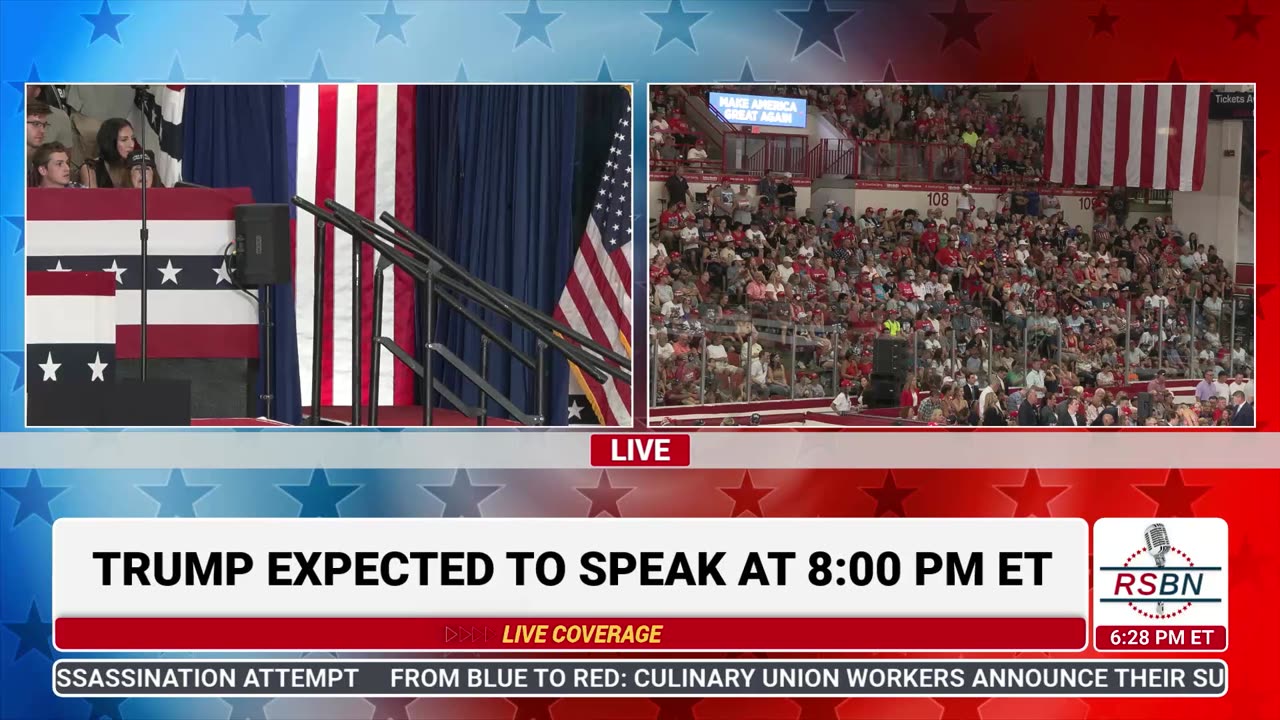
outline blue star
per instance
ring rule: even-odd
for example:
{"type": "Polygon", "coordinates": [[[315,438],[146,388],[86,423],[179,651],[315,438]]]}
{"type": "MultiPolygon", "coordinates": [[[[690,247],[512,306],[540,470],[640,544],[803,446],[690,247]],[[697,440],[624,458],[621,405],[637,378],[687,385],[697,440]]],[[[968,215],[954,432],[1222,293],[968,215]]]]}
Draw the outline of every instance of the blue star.
{"type": "Polygon", "coordinates": [[[468,82],[468,76],[467,71],[463,62],[460,62],[457,71],[455,78],[455,82],[468,82]]]}
{"type": "Polygon", "coordinates": [[[26,485],[21,487],[2,487],[4,492],[15,499],[19,504],[13,524],[14,528],[29,517],[34,516],[41,518],[48,524],[52,524],[53,519],[49,504],[52,500],[67,490],[66,486],[43,486],[37,470],[30,470],[26,485]]]}
{"type": "Polygon", "coordinates": [[[100,698],[88,698],[87,701],[91,704],[88,720],[99,720],[104,717],[110,720],[122,720],[122,718],[119,707],[128,698],[116,697],[102,697],[100,698]]]}
{"type": "Polygon", "coordinates": [[[175,54],[169,73],[168,79],[168,83],[173,84],[182,84],[186,82],[186,76],[181,64],[179,56],[175,54]]]}
{"type": "Polygon", "coordinates": [[[793,59],[816,43],[821,43],[843,61],[844,57],[836,32],[841,26],[857,14],[857,11],[831,11],[827,6],[827,0],[811,0],[808,10],[779,10],[778,13],[802,30],[793,55],[793,59]]]}
{"type": "Polygon", "coordinates": [[[744,83],[767,82],[771,81],[755,77],[749,58],[745,58],[740,76],[735,80],[727,80],[726,83],[744,83]]]}
{"type": "Polygon", "coordinates": [[[481,517],[479,504],[502,487],[501,485],[483,486],[472,486],[466,469],[458,469],[452,485],[442,486],[422,485],[421,487],[445,503],[441,517],[481,517]]]}
{"type": "Polygon", "coordinates": [[[230,20],[236,24],[236,33],[232,43],[245,36],[252,36],[261,42],[263,39],[260,32],[260,25],[270,15],[264,14],[254,14],[250,2],[246,0],[241,13],[237,15],[225,15],[230,20]]]}
{"type": "Polygon", "coordinates": [[[529,0],[525,13],[503,13],[507,17],[518,25],[520,29],[513,49],[519,47],[528,40],[536,39],[549,48],[553,48],[547,32],[548,25],[561,17],[565,13],[545,13],[541,11],[537,0],[529,0]]]}
{"type": "Polygon", "coordinates": [[[2,351],[0,355],[13,364],[16,369],[16,376],[10,392],[16,392],[23,387],[25,371],[23,353],[19,351],[2,351]]]}
{"type": "Polygon", "coordinates": [[[596,79],[599,82],[613,82],[609,66],[607,62],[607,58],[602,57],[602,59],[596,79]]]}
{"type": "Polygon", "coordinates": [[[339,517],[338,504],[357,489],[361,485],[330,485],[324,469],[315,469],[308,485],[276,485],[282,490],[287,493],[302,505],[298,517],[339,517]]]}
{"type": "Polygon", "coordinates": [[[667,10],[663,12],[645,12],[644,14],[661,28],[661,33],[654,50],[655,53],[662,49],[665,45],[673,41],[678,40],[696,53],[697,49],[691,33],[692,26],[705,18],[711,12],[703,11],[688,12],[683,9],[682,0],[671,0],[667,10]]]}
{"type": "Polygon", "coordinates": [[[24,249],[25,241],[25,231],[23,218],[16,216],[5,216],[5,220],[17,230],[18,234],[13,254],[17,255],[24,249]]]}
{"type": "Polygon", "coordinates": [[[11,81],[7,83],[19,93],[19,101],[15,110],[16,115],[22,113],[25,107],[26,93],[25,85],[29,83],[38,83],[40,80],[36,65],[33,61],[26,81],[11,81]]]}
{"type": "Polygon", "coordinates": [[[3,623],[4,627],[13,633],[18,637],[18,648],[13,659],[14,663],[30,651],[36,651],[52,661],[52,651],[51,640],[52,624],[42,620],[36,602],[32,600],[26,620],[19,623],[3,623]]]}
{"type": "Polygon", "coordinates": [[[375,45],[386,37],[395,37],[405,44],[408,44],[403,31],[403,25],[415,16],[410,14],[400,14],[396,13],[393,0],[388,0],[383,12],[378,15],[366,14],[367,18],[379,26],[378,32],[375,41],[375,45]]]}
{"type": "Polygon", "coordinates": [[[226,698],[222,701],[230,706],[230,710],[227,720],[266,720],[265,706],[274,701],[274,697],[266,699],[251,697],[243,698],[226,698]]]}
{"type": "Polygon", "coordinates": [[[286,80],[286,82],[297,83],[339,83],[348,82],[348,80],[334,78],[330,77],[325,64],[321,53],[317,52],[312,67],[310,76],[305,78],[290,80],[286,80]]]}
{"type": "Polygon", "coordinates": [[[117,26],[131,15],[127,14],[113,14],[110,10],[108,0],[103,0],[99,10],[97,14],[81,14],[81,17],[93,25],[93,32],[89,44],[93,43],[100,37],[107,36],[121,44],[117,26]]]}
{"type": "Polygon", "coordinates": [[[136,486],[160,504],[155,517],[197,517],[193,505],[217,486],[215,485],[187,485],[180,469],[173,469],[167,484],[162,486],[136,486]]]}

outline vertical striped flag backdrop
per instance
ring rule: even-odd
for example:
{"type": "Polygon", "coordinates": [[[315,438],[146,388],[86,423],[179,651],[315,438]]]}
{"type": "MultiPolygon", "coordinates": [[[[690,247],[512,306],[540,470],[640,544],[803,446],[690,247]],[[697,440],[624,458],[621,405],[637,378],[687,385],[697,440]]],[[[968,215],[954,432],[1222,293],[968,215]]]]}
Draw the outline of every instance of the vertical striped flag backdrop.
{"type": "MultiPolygon", "coordinates": [[[[601,176],[596,199],[569,276],[554,315],[557,320],[626,356],[631,354],[631,326],[632,246],[631,241],[632,173],[631,110],[629,106],[611,121],[615,129],[609,159],[601,176]]],[[[599,424],[627,426],[631,424],[631,387],[611,377],[601,384],[571,363],[570,398],[584,394],[599,424]]],[[[581,418],[582,410],[570,405],[570,423],[581,418]]]]}
{"type": "Polygon", "coordinates": [[[1045,165],[1050,182],[1081,185],[1109,185],[1197,192],[1202,186],[1205,168],[1205,143],[1210,86],[1190,84],[1148,84],[1144,85],[1053,85],[1050,90],[1046,116],[1045,165]]]}
{"type": "MultiPolygon", "coordinates": [[[[415,87],[406,85],[304,84],[288,87],[287,123],[296,128],[295,193],[315,203],[331,198],[366,217],[375,217],[386,211],[412,225],[415,205],[415,87]]],[[[352,405],[351,330],[353,300],[352,271],[354,239],[346,233],[326,227],[323,288],[315,288],[313,273],[316,261],[315,230],[311,216],[299,215],[295,223],[295,286],[298,350],[303,406],[311,402],[314,293],[322,292],[323,328],[320,389],[322,406],[352,405]]],[[[381,335],[391,337],[402,346],[412,347],[414,334],[414,281],[402,271],[388,268],[384,286],[381,335]]],[[[360,302],[362,336],[361,401],[366,403],[370,368],[369,344],[373,323],[373,274],[376,252],[366,247],[359,252],[363,281],[360,302]]],[[[414,385],[412,371],[398,363],[383,362],[378,382],[381,402],[400,405],[413,404],[414,385]]]]}

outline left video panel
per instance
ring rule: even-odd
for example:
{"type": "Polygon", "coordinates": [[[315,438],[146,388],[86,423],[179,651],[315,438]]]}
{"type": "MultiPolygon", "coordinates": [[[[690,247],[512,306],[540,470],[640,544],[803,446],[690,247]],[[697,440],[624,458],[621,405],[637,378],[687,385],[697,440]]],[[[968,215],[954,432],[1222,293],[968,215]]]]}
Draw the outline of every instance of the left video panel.
{"type": "Polygon", "coordinates": [[[630,87],[614,83],[562,85],[26,85],[26,177],[24,313],[7,303],[4,311],[25,328],[26,426],[507,427],[580,424],[631,426],[631,325],[632,108],[630,87]]]}

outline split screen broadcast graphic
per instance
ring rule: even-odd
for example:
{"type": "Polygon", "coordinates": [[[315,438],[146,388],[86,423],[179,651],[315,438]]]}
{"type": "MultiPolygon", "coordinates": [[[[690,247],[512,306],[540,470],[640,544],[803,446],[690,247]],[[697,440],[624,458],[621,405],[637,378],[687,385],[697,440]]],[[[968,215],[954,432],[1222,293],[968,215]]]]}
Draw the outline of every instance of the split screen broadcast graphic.
{"type": "MultiPolygon", "coordinates": [[[[405,445],[493,427],[583,437],[574,466],[675,474],[738,466],[738,451],[810,430],[849,441],[849,466],[866,465],[878,432],[972,430],[973,443],[997,448],[993,429],[1092,433],[1096,439],[1180,431],[1188,441],[1253,428],[1259,370],[1255,279],[1253,86],[1205,83],[1076,85],[740,84],[415,85],[338,83],[243,86],[28,85],[24,276],[24,426],[31,428],[188,428],[286,438],[393,428],[405,445]],[[176,137],[201,132],[262,172],[230,183],[176,137]],[[265,119],[233,131],[205,108],[232,100],[262,109],[265,119]]],[[[575,518],[533,502],[512,517],[59,517],[50,524],[52,691],[62,697],[720,696],[1219,697],[1228,693],[1230,517],[1092,515],[1020,517],[909,517],[899,510],[870,517],[743,517],[735,496],[731,518],[689,517],[675,500],[644,517],[575,518]]],[[[459,464],[478,468],[531,436],[490,432],[492,454],[459,464]]],[[[443,514],[480,515],[481,487],[465,485],[471,510],[443,514]]]]}

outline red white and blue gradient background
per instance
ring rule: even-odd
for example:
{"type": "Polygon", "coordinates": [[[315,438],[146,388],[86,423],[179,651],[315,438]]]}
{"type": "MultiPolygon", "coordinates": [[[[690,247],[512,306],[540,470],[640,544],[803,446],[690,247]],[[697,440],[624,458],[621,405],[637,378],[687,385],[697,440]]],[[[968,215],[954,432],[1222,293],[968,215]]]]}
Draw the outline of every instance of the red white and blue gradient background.
{"type": "MultiPolygon", "coordinates": [[[[1280,550],[1273,537],[1280,501],[1280,470],[1171,470],[1155,455],[1150,469],[894,470],[895,458],[851,441],[851,464],[877,464],[883,469],[638,471],[485,470],[482,457],[465,470],[319,470],[304,455],[284,456],[271,469],[58,470],[63,458],[0,470],[0,718],[239,719],[564,720],[618,718],[654,720],[893,718],[1263,718],[1280,716],[1275,678],[1280,677],[1280,550]],[[228,699],[57,699],[50,692],[50,559],[51,523],[56,517],[241,516],[477,516],[746,516],[1079,516],[1218,516],[1230,523],[1230,693],[1217,699],[674,699],[228,699]]],[[[0,431],[22,432],[22,190],[22,82],[267,82],[319,80],[377,82],[630,81],[638,84],[636,114],[644,118],[643,85],[655,81],[857,82],[893,77],[904,82],[1148,82],[1170,80],[1258,83],[1258,138],[1258,442],[1277,447],[1277,338],[1280,334],[1276,208],[1276,116],[1268,112],[1280,45],[1280,4],[1271,0],[1044,0],[845,0],[679,1],[339,2],[316,4],[234,0],[174,2],[0,2],[0,431]]],[[[1036,466],[1037,447],[1053,443],[1053,435],[1008,434],[1002,451],[1036,466]]],[[[929,454],[929,434],[918,434],[919,454],[929,454]]],[[[636,378],[646,377],[644,357],[636,358],[636,378]]],[[[494,447],[514,437],[495,431],[494,447]]],[[[1244,461],[1222,456],[1222,469],[1244,461]]]]}

